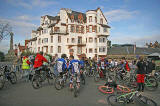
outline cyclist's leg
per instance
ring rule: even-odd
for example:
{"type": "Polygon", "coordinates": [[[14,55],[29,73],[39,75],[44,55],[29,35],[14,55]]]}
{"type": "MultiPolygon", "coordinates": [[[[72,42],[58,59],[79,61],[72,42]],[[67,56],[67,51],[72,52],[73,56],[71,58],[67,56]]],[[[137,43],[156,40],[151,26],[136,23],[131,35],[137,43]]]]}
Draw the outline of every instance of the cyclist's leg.
{"type": "Polygon", "coordinates": [[[73,87],[73,76],[71,76],[70,79],[70,89],[74,88],[73,87]]]}
{"type": "Polygon", "coordinates": [[[77,73],[77,83],[79,89],[80,86],[80,73],[77,73]]]}

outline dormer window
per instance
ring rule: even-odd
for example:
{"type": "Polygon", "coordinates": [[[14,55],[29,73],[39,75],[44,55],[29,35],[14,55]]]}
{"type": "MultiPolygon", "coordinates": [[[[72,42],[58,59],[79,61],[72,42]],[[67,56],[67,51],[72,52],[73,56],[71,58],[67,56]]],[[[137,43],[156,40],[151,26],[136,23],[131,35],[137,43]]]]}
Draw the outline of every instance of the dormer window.
{"type": "Polygon", "coordinates": [[[103,18],[100,19],[100,24],[103,24],[103,18]]]}
{"type": "Polygon", "coordinates": [[[95,17],[95,23],[97,23],[97,17],[95,17]]]}
{"type": "Polygon", "coordinates": [[[71,21],[73,24],[74,20],[74,15],[72,15],[71,17],[71,21]]]}
{"type": "Polygon", "coordinates": [[[48,25],[48,21],[45,21],[45,25],[48,25]]]}
{"type": "Polygon", "coordinates": [[[82,14],[79,14],[78,17],[78,21],[79,23],[83,23],[83,18],[82,14]]]}
{"type": "Polygon", "coordinates": [[[92,22],[92,16],[89,16],[89,22],[92,22]]]}

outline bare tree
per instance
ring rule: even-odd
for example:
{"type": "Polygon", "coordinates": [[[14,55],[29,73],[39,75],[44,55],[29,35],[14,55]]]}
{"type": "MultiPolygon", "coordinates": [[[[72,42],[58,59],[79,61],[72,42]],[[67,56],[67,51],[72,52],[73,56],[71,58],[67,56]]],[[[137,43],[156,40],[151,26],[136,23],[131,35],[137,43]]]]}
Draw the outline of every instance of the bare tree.
{"type": "Polygon", "coordinates": [[[12,32],[12,27],[11,26],[8,22],[4,22],[0,21],[0,42],[5,38],[8,36],[10,36],[11,30],[12,32]]]}

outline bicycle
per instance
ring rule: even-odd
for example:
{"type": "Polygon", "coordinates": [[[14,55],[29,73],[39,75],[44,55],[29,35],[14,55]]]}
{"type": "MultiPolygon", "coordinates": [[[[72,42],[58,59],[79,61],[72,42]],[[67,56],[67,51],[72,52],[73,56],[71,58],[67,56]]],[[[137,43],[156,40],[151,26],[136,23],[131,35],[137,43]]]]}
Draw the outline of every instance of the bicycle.
{"type": "Polygon", "coordinates": [[[15,73],[16,72],[10,71],[11,70],[7,68],[9,67],[5,66],[0,68],[2,69],[0,71],[1,71],[0,76],[0,88],[1,90],[4,86],[6,81],[10,81],[11,84],[16,84],[17,80],[17,77],[15,73]]]}
{"type": "Polygon", "coordinates": [[[56,77],[54,85],[57,90],[61,90],[66,84],[67,80],[69,77],[69,72],[67,72],[62,75],[61,76],[60,74],[56,77]]]}
{"type": "Polygon", "coordinates": [[[107,98],[108,103],[112,106],[125,106],[127,104],[135,102],[133,101],[138,101],[140,104],[140,106],[157,106],[157,103],[151,99],[147,97],[143,96],[140,94],[138,94],[138,91],[133,91],[132,89],[132,92],[120,95],[109,95],[107,98]]]}
{"type": "MultiPolygon", "coordinates": [[[[100,82],[98,81],[102,78],[103,79],[108,79],[109,77],[110,76],[110,79],[113,80],[114,79],[114,75],[110,75],[110,72],[110,70],[107,70],[107,71],[104,76],[104,73],[100,67],[97,67],[97,71],[95,72],[94,79],[95,82],[100,82]]],[[[102,69],[105,71],[106,71],[104,68],[102,69]]]]}
{"type": "MultiPolygon", "coordinates": [[[[145,88],[150,91],[153,91],[157,89],[158,87],[158,83],[157,79],[153,76],[151,76],[147,74],[146,74],[145,78],[145,82],[144,85],[145,83],[145,88]]],[[[131,75],[130,77],[125,79],[124,82],[127,84],[124,84],[132,88],[136,88],[138,86],[136,80],[136,75],[131,75]]]]}
{"type": "Polygon", "coordinates": [[[32,85],[34,89],[38,89],[42,87],[42,81],[43,83],[46,79],[47,80],[50,86],[51,84],[52,86],[55,75],[49,70],[51,69],[48,69],[48,73],[47,73],[45,68],[43,66],[35,69],[34,68],[34,72],[35,72],[32,78],[32,85]]]}

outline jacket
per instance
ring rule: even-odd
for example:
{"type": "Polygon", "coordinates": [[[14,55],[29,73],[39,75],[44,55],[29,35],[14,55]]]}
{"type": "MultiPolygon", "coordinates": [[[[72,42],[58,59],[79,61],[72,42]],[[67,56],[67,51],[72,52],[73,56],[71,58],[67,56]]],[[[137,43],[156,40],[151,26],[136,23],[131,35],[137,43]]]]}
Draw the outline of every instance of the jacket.
{"type": "Polygon", "coordinates": [[[46,58],[39,54],[37,54],[34,62],[34,68],[37,68],[42,66],[43,64],[43,62],[48,62],[46,59],[46,58]]]}

